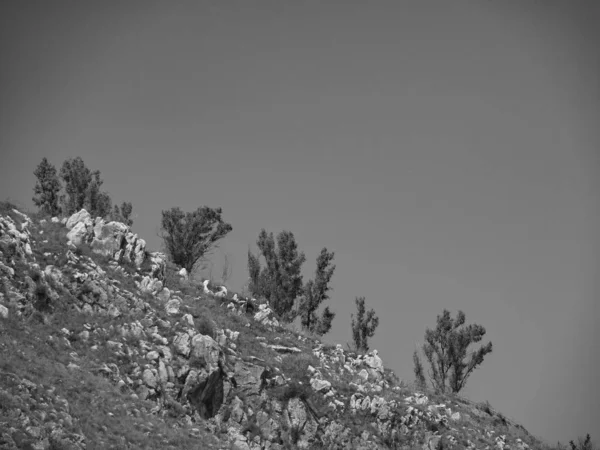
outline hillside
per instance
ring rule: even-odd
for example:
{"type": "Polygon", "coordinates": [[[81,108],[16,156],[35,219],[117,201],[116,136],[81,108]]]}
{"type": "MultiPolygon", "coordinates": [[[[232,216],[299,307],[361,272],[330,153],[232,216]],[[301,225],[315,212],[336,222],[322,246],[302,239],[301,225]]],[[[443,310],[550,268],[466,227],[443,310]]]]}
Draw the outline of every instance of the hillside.
{"type": "Polygon", "coordinates": [[[458,396],[420,392],[385,368],[376,350],[362,356],[279,324],[268,304],[211,286],[192,283],[161,252],[149,252],[144,241],[122,223],[94,219],[84,210],[64,219],[27,215],[6,203],[0,207],[0,449],[102,449],[107,448],[282,449],[286,448],[369,449],[403,448],[536,449],[547,448],[524,429],[487,405],[478,405],[458,396]]]}

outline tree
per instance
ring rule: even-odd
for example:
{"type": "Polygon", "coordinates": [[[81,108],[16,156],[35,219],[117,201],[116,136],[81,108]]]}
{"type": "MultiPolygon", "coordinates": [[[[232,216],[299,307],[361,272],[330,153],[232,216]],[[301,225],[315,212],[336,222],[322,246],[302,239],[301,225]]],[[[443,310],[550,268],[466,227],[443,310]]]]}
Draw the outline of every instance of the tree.
{"type": "Polygon", "coordinates": [[[318,317],[316,311],[323,302],[329,299],[328,291],[331,290],[329,283],[335,269],[335,265],[330,265],[334,257],[334,252],[329,252],[324,247],[317,258],[317,266],[314,280],[309,280],[306,285],[304,291],[304,296],[301,300],[299,308],[299,312],[302,326],[305,330],[321,335],[325,334],[330,330],[335,314],[327,306],[323,311],[321,317],[318,317]]]}
{"type": "Polygon", "coordinates": [[[413,358],[415,378],[416,383],[419,388],[423,389],[426,387],[426,383],[423,366],[417,351],[416,348],[413,354],[413,358]]]}
{"type": "Polygon", "coordinates": [[[232,230],[232,226],[221,219],[222,209],[203,206],[195,211],[186,213],[177,207],[162,211],[161,230],[166,252],[174,263],[186,269],[190,275],[207,253],[217,247],[216,243],[232,230]]]}
{"type": "Polygon", "coordinates": [[[63,212],[68,215],[72,214],[84,208],[94,217],[106,217],[110,214],[112,209],[110,197],[108,193],[100,191],[103,181],[99,170],[91,171],[85,164],[81,157],[77,157],[73,159],[68,159],[64,161],[60,171],[60,175],[65,184],[65,195],[63,198],[63,212]]]}
{"type": "Polygon", "coordinates": [[[366,312],[365,303],[365,297],[357,297],[355,301],[357,309],[356,321],[353,314],[351,314],[351,325],[354,344],[356,351],[368,352],[369,350],[368,339],[374,336],[379,320],[373,309],[366,312]]]}
{"type": "Polygon", "coordinates": [[[230,255],[226,254],[224,254],[224,260],[221,272],[221,284],[226,285],[232,274],[232,264],[230,261],[230,255]]]}
{"type": "Polygon", "coordinates": [[[112,220],[120,222],[130,227],[132,226],[133,222],[131,218],[132,206],[131,202],[123,202],[120,207],[115,204],[113,210],[111,217],[112,220]]]}
{"type": "Polygon", "coordinates": [[[592,444],[590,435],[589,432],[586,436],[585,441],[581,438],[578,439],[578,444],[575,444],[573,440],[572,439],[569,443],[571,447],[571,450],[594,450],[595,446],[592,444]]]}
{"type": "Polygon", "coordinates": [[[61,184],[58,176],[56,167],[50,163],[45,156],[37,167],[34,172],[37,179],[34,189],[33,203],[39,208],[41,212],[54,216],[60,214],[59,195],[61,188],[61,184]]]}
{"type": "Polygon", "coordinates": [[[295,300],[303,291],[303,278],[301,274],[301,267],[305,260],[305,255],[299,251],[293,232],[285,230],[278,234],[276,245],[273,233],[267,234],[266,230],[262,229],[257,240],[257,244],[260,253],[257,257],[248,250],[248,267],[250,279],[250,290],[253,295],[263,297],[268,301],[279,318],[285,321],[292,321],[295,316],[293,309],[295,300]],[[260,254],[265,258],[266,266],[261,269],[260,260],[260,254]]]}
{"type": "MultiPolygon", "coordinates": [[[[476,351],[470,352],[467,360],[467,349],[470,344],[481,341],[486,332],[484,327],[476,324],[463,327],[465,320],[465,314],[460,310],[456,319],[452,319],[448,310],[444,309],[443,316],[437,316],[437,326],[435,330],[426,329],[423,351],[430,365],[429,377],[434,389],[438,392],[445,393],[448,386],[453,393],[457,393],[464,388],[466,381],[471,374],[484,361],[484,356],[492,351],[492,342],[481,347],[476,351]]],[[[420,359],[414,358],[415,364],[415,374],[419,370],[416,363],[420,359]]]]}

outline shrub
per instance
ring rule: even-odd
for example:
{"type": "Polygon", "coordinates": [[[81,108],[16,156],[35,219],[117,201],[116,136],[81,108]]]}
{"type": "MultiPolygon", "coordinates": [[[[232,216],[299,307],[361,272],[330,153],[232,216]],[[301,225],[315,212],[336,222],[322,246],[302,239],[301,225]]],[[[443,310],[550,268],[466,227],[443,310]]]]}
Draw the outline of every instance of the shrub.
{"type": "Polygon", "coordinates": [[[330,330],[335,314],[327,306],[323,311],[321,317],[318,317],[316,312],[320,305],[329,298],[328,291],[331,289],[329,283],[335,269],[335,265],[330,265],[334,257],[334,252],[329,252],[324,247],[317,258],[317,267],[314,280],[310,280],[306,285],[304,291],[304,296],[301,300],[299,308],[299,312],[303,328],[308,331],[313,332],[321,336],[325,334],[330,330]]]}
{"type": "Polygon", "coordinates": [[[369,350],[368,339],[374,335],[379,322],[379,320],[373,309],[367,312],[365,306],[365,297],[357,297],[355,301],[357,309],[356,321],[353,314],[351,316],[351,325],[354,344],[356,351],[368,352],[369,350]]]}
{"type": "Polygon", "coordinates": [[[61,189],[61,184],[55,166],[49,163],[45,156],[37,167],[34,172],[37,179],[34,189],[33,203],[39,208],[40,212],[54,216],[60,214],[59,197],[59,193],[61,189]]]}
{"type": "Polygon", "coordinates": [[[216,243],[232,230],[232,226],[221,219],[222,208],[213,209],[205,206],[192,212],[185,213],[177,207],[162,211],[161,228],[166,250],[172,262],[186,269],[190,275],[201,259],[209,252],[216,247],[216,243]]]}
{"type": "Polygon", "coordinates": [[[46,312],[51,310],[51,300],[48,287],[44,284],[38,282],[34,289],[34,307],[39,311],[46,312]]]}
{"type": "MultiPolygon", "coordinates": [[[[460,310],[456,319],[451,319],[449,311],[445,309],[442,316],[437,316],[437,326],[435,330],[426,329],[423,350],[431,368],[430,380],[436,392],[445,393],[448,386],[453,393],[458,393],[463,389],[469,376],[484,360],[484,356],[492,351],[492,343],[490,342],[476,351],[470,353],[470,357],[466,362],[467,354],[467,349],[470,344],[481,340],[486,331],[483,326],[475,324],[460,328],[465,322],[465,314],[460,310]],[[449,385],[445,384],[449,380],[449,385]]],[[[418,354],[415,363],[419,361],[418,354]]],[[[418,369],[415,365],[415,374],[418,369]]]]}
{"type": "Polygon", "coordinates": [[[201,334],[209,336],[214,339],[216,338],[216,330],[213,321],[209,318],[205,316],[201,316],[196,322],[196,330],[201,334]]]}
{"type": "Polygon", "coordinates": [[[256,242],[260,252],[259,256],[254,255],[248,250],[248,266],[250,278],[250,290],[256,297],[264,297],[272,306],[275,312],[283,321],[290,322],[295,318],[293,311],[294,301],[302,292],[303,278],[301,274],[301,267],[305,260],[305,253],[299,253],[293,232],[285,230],[278,234],[276,246],[273,233],[267,234],[266,230],[262,229],[256,242]],[[266,262],[266,267],[261,269],[259,258],[261,253],[266,262]]]}
{"type": "Polygon", "coordinates": [[[111,200],[109,195],[105,192],[100,191],[103,181],[99,170],[91,171],[85,164],[81,156],[64,161],[60,171],[60,175],[64,182],[65,186],[65,195],[61,197],[63,205],[62,209],[65,214],[69,215],[84,208],[90,213],[92,217],[107,217],[111,212],[111,200]]]}

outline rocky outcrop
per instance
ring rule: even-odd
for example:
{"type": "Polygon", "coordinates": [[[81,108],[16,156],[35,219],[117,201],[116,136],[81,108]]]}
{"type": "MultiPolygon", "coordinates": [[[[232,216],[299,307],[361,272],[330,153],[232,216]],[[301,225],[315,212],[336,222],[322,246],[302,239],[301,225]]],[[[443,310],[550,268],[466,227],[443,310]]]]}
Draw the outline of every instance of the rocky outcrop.
{"type": "MultiPolygon", "coordinates": [[[[205,282],[206,294],[194,298],[163,282],[165,255],[146,252],[145,243],[121,223],[92,219],[84,209],[66,220],[65,228],[55,220],[38,225],[20,216],[0,218],[0,276],[6,288],[0,295],[0,321],[14,314],[25,316],[32,313],[36,292],[45,292],[51,298],[68,298],[70,308],[88,319],[74,321],[46,338],[50,343],[69,349],[68,370],[84,370],[76,351],[70,348],[77,342],[79,352],[87,350],[93,355],[111,355],[111,361],[86,369],[105,377],[123,393],[123,402],[130,398],[152,402],[152,415],[176,417],[176,426],[191,432],[201,426],[220,436],[224,448],[259,450],[291,448],[366,449],[405,448],[437,449],[441,442],[449,448],[472,448],[483,439],[492,447],[528,449],[523,430],[517,440],[491,429],[479,430],[478,423],[495,416],[454,400],[439,402],[391,380],[376,349],[362,356],[344,350],[341,345],[331,346],[282,329],[269,305],[236,296],[222,303],[205,282]],[[50,252],[37,262],[34,237],[47,226],[60,228],[74,246],[89,245],[95,253],[113,259],[112,263],[97,262],[73,249],[65,249],[60,255],[50,252]],[[209,331],[197,326],[204,318],[196,305],[209,300],[220,321],[209,331]],[[147,270],[130,278],[119,264],[128,261],[147,270]],[[263,337],[259,330],[271,330],[263,337]],[[247,315],[249,304],[253,314],[247,315]]],[[[30,422],[9,437],[24,442],[24,448],[51,448],[56,437],[56,448],[84,448],[86,439],[67,408],[59,409],[60,399],[42,397],[36,408],[55,408],[50,412],[64,421],[43,429],[33,413],[30,422]]],[[[29,389],[23,379],[24,387],[7,388],[0,384],[1,400],[29,389]]],[[[510,422],[502,426],[510,430],[510,422]]]]}
{"type": "Polygon", "coordinates": [[[66,228],[70,230],[67,234],[70,245],[79,246],[83,244],[89,244],[94,252],[111,258],[118,262],[130,262],[139,267],[148,259],[152,265],[152,278],[163,279],[166,259],[163,254],[156,252],[151,254],[146,251],[146,242],[130,231],[130,227],[122,223],[113,221],[107,223],[101,218],[92,219],[87,210],[83,209],[67,218],[66,228]]]}

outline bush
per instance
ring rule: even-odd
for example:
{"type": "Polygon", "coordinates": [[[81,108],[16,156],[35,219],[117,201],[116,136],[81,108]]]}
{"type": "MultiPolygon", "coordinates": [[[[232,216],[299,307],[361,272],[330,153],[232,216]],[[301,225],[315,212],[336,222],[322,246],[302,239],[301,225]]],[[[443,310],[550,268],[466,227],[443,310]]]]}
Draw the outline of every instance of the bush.
{"type": "Polygon", "coordinates": [[[356,321],[353,314],[351,317],[351,325],[354,344],[356,351],[368,352],[369,350],[368,339],[374,336],[379,320],[373,309],[367,312],[365,306],[365,297],[357,297],[355,301],[357,309],[356,321]]]}
{"type": "MultiPolygon", "coordinates": [[[[470,357],[466,362],[468,346],[472,343],[480,341],[487,331],[480,325],[471,325],[461,328],[465,322],[465,314],[460,310],[456,319],[452,319],[448,310],[444,309],[443,315],[437,317],[437,326],[435,330],[426,329],[423,351],[431,367],[430,380],[436,392],[445,393],[448,386],[453,393],[458,393],[463,389],[469,376],[484,360],[484,356],[492,351],[492,346],[491,342],[473,352],[469,352],[470,357]]],[[[415,373],[419,383],[421,378],[418,372],[417,362],[421,363],[416,352],[413,356],[415,363],[415,373]]]]}
{"type": "Polygon", "coordinates": [[[37,179],[34,189],[34,196],[32,200],[42,213],[54,216],[60,213],[59,199],[60,199],[59,193],[61,189],[61,184],[55,166],[49,163],[45,156],[34,172],[37,179]]]}
{"type": "Polygon", "coordinates": [[[196,320],[196,330],[201,334],[209,336],[214,339],[216,338],[216,328],[214,322],[209,318],[205,316],[201,316],[200,318],[196,320]]]}
{"type": "Polygon", "coordinates": [[[34,306],[36,310],[44,312],[49,312],[51,309],[51,300],[48,287],[44,284],[38,282],[34,289],[34,306]]]}
{"type": "Polygon", "coordinates": [[[320,305],[329,298],[328,291],[331,290],[329,284],[332,276],[335,269],[335,265],[330,265],[334,257],[334,252],[329,252],[324,247],[317,258],[317,268],[315,272],[315,279],[308,282],[305,287],[304,292],[304,296],[300,301],[299,311],[302,327],[306,330],[322,336],[330,330],[335,314],[327,306],[323,311],[321,317],[318,317],[316,312],[320,305]]]}
{"type": "Polygon", "coordinates": [[[254,255],[248,250],[248,266],[250,278],[250,290],[254,296],[263,297],[271,304],[275,312],[282,321],[290,322],[294,320],[293,308],[295,299],[302,293],[303,285],[303,278],[301,274],[301,267],[305,260],[305,254],[298,252],[296,240],[292,232],[284,230],[277,237],[277,247],[273,233],[267,234],[266,230],[262,228],[257,241],[257,245],[260,252],[259,256],[254,255]],[[261,268],[259,259],[261,253],[266,262],[266,267],[261,268]]]}
{"type": "Polygon", "coordinates": [[[186,269],[190,275],[201,259],[216,246],[216,243],[232,230],[232,226],[221,219],[222,208],[213,209],[205,206],[192,212],[185,213],[177,207],[162,211],[161,228],[166,250],[172,262],[186,269]]]}

